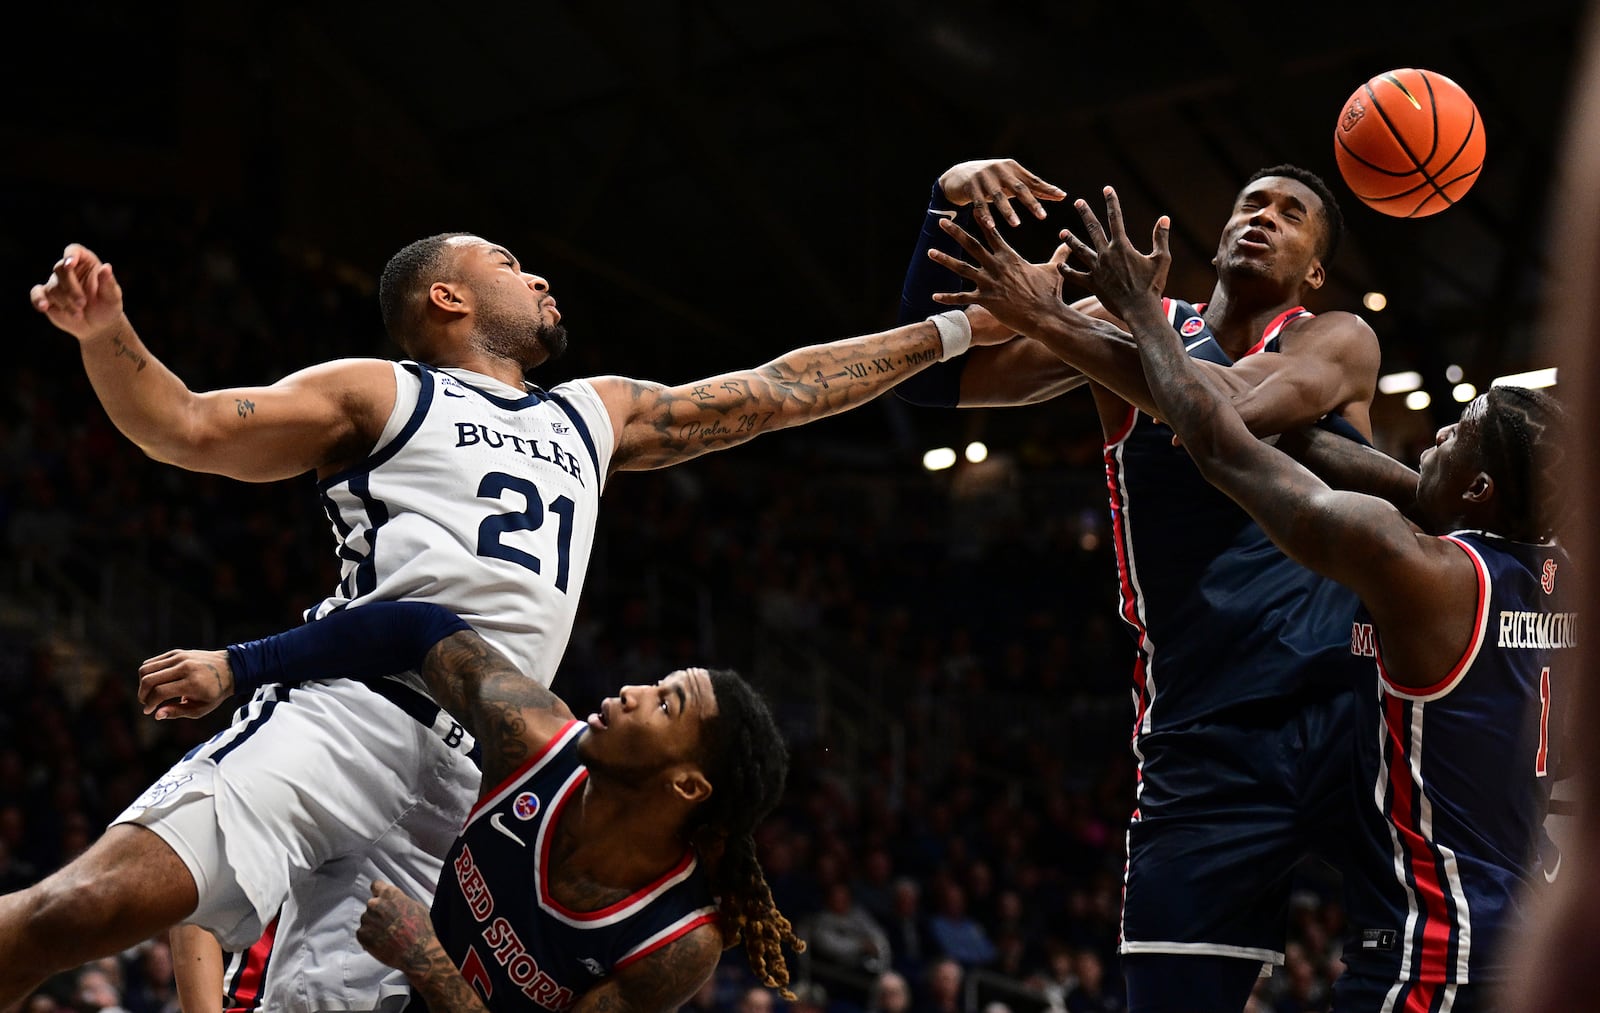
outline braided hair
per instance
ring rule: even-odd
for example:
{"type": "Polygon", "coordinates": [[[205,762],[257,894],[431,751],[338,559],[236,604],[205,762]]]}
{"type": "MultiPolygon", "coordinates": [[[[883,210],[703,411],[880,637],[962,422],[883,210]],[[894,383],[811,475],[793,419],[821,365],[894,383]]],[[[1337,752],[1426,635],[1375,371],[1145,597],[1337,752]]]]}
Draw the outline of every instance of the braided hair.
{"type": "Polygon", "coordinates": [[[1497,491],[1502,498],[1501,517],[1508,530],[1499,533],[1518,541],[1539,542],[1553,540],[1561,526],[1561,514],[1569,497],[1562,496],[1560,477],[1566,458],[1567,416],[1560,402],[1546,391],[1499,385],[1485,394],[1486,409],[1482,422],[1482,465],[1495,480],[1497,491]]]}
{"type": "Polygon", "coordinates": [[[383,322],[388,335],[409,355],[418,354],[414,344],[422,311],[420,301],[416,298],[422,286],[432,283],[441,272],[447,240],[471,234],[454,232],[438,234],[412,242],[393,255],[386,264],[380,279],[379,300],[383,322]]]}
{"type": "Polygon", "coordinates": [[[757,858],[753,830],[781,799],[788,770],[788,752],[771,713],[762,697],[734,671],[714,670],[709,673],[716,702],[716,714],[703,725],[703,768],[713,787],[711,795],[690,817],[689,833],[710,866],[712,891],[718,900],[724,948],[743,942],[749,963],[758,980],[793,1001],[783,945],[802,953],[806,944],[795,936],[790,921],[777,909],[757,858]]]}

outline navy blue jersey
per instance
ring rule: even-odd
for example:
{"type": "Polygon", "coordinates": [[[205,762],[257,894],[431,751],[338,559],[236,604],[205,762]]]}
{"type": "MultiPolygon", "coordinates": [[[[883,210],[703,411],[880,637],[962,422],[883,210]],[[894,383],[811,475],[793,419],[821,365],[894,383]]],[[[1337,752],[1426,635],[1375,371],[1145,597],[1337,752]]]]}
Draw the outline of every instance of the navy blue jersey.
{"type": "MultiPolygon", "coordinates": [[[[1351,591],[1290,561],[1239,506],[1205,479],[1183,449],[1172,447],[1173,429],[1130,406],[1124,426],[1107,436],[1104,452],[1121,589],[1120,612],[1138,644],[1134,680],[1136,749],[1156,745],[1162,732],[1191,726],[1244,704],[1293,698],[1353,685],[1359,673],[1348,654],[1348,629],[1358,601],[1351,591]]],[[[1162,303],[1192,357],[1229,366],[1234,362],[1220,347],[1197,307],[1170,298],[1162,303]]],[[[1312,315],[1298,306],[1275,317],[1247,355],[1277,353],[1282,329],[1293,320],[1312,315]]]]}
{"type": "Polygon", "coordinates": [[[567,909],[550,894],[549,877],[553,831],[566,805],[580,794],[589,773],[579,760],[577,746],[586,728],[575,720],[542,751],[477,804],[447,857],[431,913],[441,944],[466,979],[494,1010],[564,1010],[606,976],[717,918],[707,879],[692,849],[658,881],[599,911],[581,912],[567,909]]]}
{"type": "Polygon", "coordinates": [[[1560,856],[1542,828],[1561,745],[1559,716],[1577,619],[1565,590],[1571,578],[1566,552],[1557,546],[1517,543],[1478,531],[1446,535],[1472,558],[1478,578],[1476,631],[1464,654],[1438,684],[1424,688],[1399,687],[1385,673],[1381,644],[1364,609],[1353,628],[1351,653],[1376,659],[1377,685],[1359,694],[1358,785],[1364,797],[1360,850],[1347,880],[1352,937],[1344,954],[1352,974],[1367,979],[1448,983],[1490,982],[1502,977],[1507,963],[1499,945],[1514,934],[1530,890],[1555,877],[1560,856]]]}

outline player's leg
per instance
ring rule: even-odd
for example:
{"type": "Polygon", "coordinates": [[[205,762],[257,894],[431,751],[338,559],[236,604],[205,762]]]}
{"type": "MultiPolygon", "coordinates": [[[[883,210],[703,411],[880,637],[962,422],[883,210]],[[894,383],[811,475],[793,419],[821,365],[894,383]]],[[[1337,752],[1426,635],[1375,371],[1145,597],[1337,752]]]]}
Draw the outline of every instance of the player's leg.
{"type": "MultiPolygon", "coordinates": [[[[392,883],[411,896],[427,901],[437,885],[443,861],[477,796],[481,774],[462,749],[466,744],[446,719],[434,728],[360,686],[332,688],[326,692],[341,694],[345,705],[366,712],[356,727],[381,728],[386,750],[403,749],[405,762],[389,759],[382,777],[403,779],[389,793],[403,802],[375,838],[295,879],[279,917],[275,939],[262,962],[264,973],[257,999],[262,1009],[281,1010],[343,1009],[384,1011],[403,1007],[410,995],[403,975],[373,958],[354,939],[374,879],[392,883]]],[[[369,737],[363,733],[360,747],[348,743],[345,761],[352,774],[377,758],[355,762],[369,737]]],[[[229,1008],[245,1006],[237,992],[229,1008]]]]}
{"type": "Polygon", "coordinates": [[[1127,991],[1127,1009],[1139,1013],[1241,1013],[1260,976],[1263,965],[1261,961],[1218,956],[1150,953],[1124,955],[1122,959],[1127,991]]]}
{"type": "Polygon", "coordinates": [[[119,952],[177,923],[196,909],[198,893],[193,874],[171,845],[143,826],[113,825],[81,856],[34,886],[0,897],[0,1009],[6,1008],[52,974],[96,958],[119,952]]]}

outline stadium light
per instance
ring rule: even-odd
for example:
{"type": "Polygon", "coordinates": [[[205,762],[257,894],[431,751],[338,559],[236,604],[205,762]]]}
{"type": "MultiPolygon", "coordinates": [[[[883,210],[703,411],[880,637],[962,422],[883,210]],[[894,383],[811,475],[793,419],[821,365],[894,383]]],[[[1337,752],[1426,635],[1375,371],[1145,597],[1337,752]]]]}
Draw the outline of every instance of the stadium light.
{"type": "Polygon", "coordinates": [[[957,457],[955,450],[947,446],[930,450],[925,453],[922,460],[924,468],[929,471],[945,470],[951,467],[956,463],[957,457]]]}
{"type": "Polygon", "coordinates": [[[1491,381],[1491,387],[1506,386],[1516,386],[1530,388],[1539,388],[1553,386],[1557,381],[1557,367],[1549,367],[1520,373],[1506,375],[1498,377],[1491,381]]]}
{"type": "Polygon", "coordinates": [[[1422,386],[1423,379],[1420,373],[1413,371],[1403,371],[1380,376],[1378,380],[1378,389],[1380,393],[1387,394],[1405,393],[1417,390],[1422,386]]]}
{"type": "Polygon", "coordinates": [[[1407,408],[1414,411],[1419,411],[1427,408],[1431,403],[1431,397],[1426,390],[1414,390],[1407,394],[1404,402],[1407,408]]]}
{"type": "Polygon", "coordinates": [[[976,464],[986,460],[989,452],[987,447],[984,443],[977,441],[969,443],[965,449],[965,457],[968,462],[976,464]]]}

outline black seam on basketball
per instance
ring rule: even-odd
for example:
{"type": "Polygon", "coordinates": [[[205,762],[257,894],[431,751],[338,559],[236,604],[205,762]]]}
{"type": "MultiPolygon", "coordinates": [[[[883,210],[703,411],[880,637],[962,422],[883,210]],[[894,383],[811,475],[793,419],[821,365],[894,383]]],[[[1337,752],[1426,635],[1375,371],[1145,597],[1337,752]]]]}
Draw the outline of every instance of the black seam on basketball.
{"type": "Polygon", "coordinates": [[[1478,119],[1476,107],[1472,105],[1472,118],[1469,124],[1469,128],[1457,151],[1439,169],[1435,175],[1441,175],[1445,172],[1460,158],[1471,139],[1476,129],[1478,119]]]}
{"type": "Polygon", "coordinates": [[[1429,194],[1419,203],[1410,210],[1404,217],[1411,218],[1416,217],[1418,212],[1437,196],[1441,197],[1445,200],[1447,207],[1453,203],[1441,191],[1437,194],[1429,194]]]}
{"type": "Polygon", "coordinates": [[[1387,203],[1412,196],[1420,190],[1427,188],[1432,184],[1423,182],[1404,191],[1386,196],[1378,197],[1361,196],[1362,201],[1369,204],[1387,203]]]}
{"type": "MultiPolygon", "coordinates": [[[[1419,161],[1390,119],[1369,83],[1364,86],[1372,100],[1373,106],[1393,137],[1407,156],[1411,158],[1416,168],[1416,172],[1420,174],[1428,185],[1433,185],[1437,191],[1438,186],[1426,169],[1426,162],[1419,161]]],[[[1435,138],[1433,144],[1437,147],[1437,125],[1435,121],[1434,130],[1435,138]]]]}
{"type": "Polygon", "coordinates": [[[1397,178],[1403,178],[1412,176],[1416,174],[1416,170],[1396,171],[1386,169],[1367,160],[1353,150],[1336,133],[1336,141],[1349,157],[1372,171],[1380,174],[1397,178]]]}

